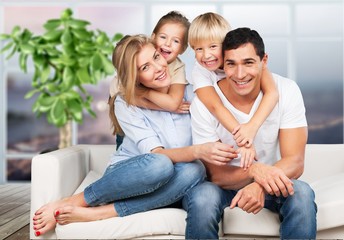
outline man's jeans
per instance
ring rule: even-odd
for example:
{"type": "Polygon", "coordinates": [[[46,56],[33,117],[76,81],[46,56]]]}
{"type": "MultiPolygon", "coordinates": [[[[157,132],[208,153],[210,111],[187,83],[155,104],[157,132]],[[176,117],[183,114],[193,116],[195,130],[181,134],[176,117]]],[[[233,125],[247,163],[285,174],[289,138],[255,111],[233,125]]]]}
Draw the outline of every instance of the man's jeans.
{"type": "MultiPolygon", "coordinates": [[[[225,190],[210,182],[207,181],[198,185],[187,193],[183,200],[183,207],[188,211],[186,233],[186,239],[218,239],[218,225],[223,214],[224,208],[228,207],[236,193],[236,191],[225,190]]],[[[307,183],[299,180],[293,180],[294,186],[294,195],[287,197],[279,197],[268,195],[265,196],[265,204],[264,208],[270,209],[271,211],[279,213],[281,223],[280,230],[280,235],[281,239],[316,239],[316,217],[317,207],[314,201],[315,197],[314,192],[307,183]]]]}
{"type": "Polygon", "coordinates": [[[203,165],[200,161],[196,161],[189,163],[179,163],[173,164],[171,160],[166,156],[161,154],[144,154],[108,166],[103,176],[98,180],[87,187],[84,192],[84,196],[86,203],[90,206],[96,206],[114,202],[114,206],[119,216],[124,216],[132,214],[166,206],[176,202],[182,198],[186,192],[205,179],[205,169],[203,165]]]}

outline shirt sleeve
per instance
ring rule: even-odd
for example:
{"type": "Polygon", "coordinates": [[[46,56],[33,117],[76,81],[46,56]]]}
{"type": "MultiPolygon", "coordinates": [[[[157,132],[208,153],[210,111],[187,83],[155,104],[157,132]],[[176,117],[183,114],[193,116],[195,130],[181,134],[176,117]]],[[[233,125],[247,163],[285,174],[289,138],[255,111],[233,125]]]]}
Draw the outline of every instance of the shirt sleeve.
{"type": "Polygon", "coordinates": [[[177,58],[175,61],[170,64],[169,65],[171,77],[171,84],[188,84],[188,82],[186,79],[185,65],[182,61],[177,58]]]}
{"type": "Polygon", "coordinates": [[[217,134],[216,130],[218,126],[218,122],[214,117],[207,109],[201,101],[195,96],[195,97],[190,107],[191,118],[192,132],[193,144],[200,144],[208,142],[214,142],[219,140],[218,134],[217,134]]]}
{"type": "Polygon", "coordinates": [[[141,154],[148,153],[153,149],[157,147],[164,147],[159,139],[158,135],[152,128],[147,121],[143,112],[140,108],[133,106],[128,106],[121,97],[117,96],[115,104],[115,112],[118,121],[126,137],[127,137],[136,145],[138,149],[141,154]]]}
{"type": "Polygon", "coordinates": [[[303,98],[301,92],[299,88],[295,82],[291,80],[285,80],[281,80],[286,82],[283,85],[283,91],[280,91],[281,97],[281,101],[284,106],[281,108],[283,109],[280,128],[283,129],[303,127],[307,127],[307,122],[305,112],[305,108],[303,98]]]}
{"type": "Polygon", "coordinates": [[[204,68],[196,62],[194,67],[192,71],[191,81],[190,82],[193,86],[193,90],[195,91],[200,88],[208,86],[213,86],[214,83],[211,71],[208,70],[204,68]]]}

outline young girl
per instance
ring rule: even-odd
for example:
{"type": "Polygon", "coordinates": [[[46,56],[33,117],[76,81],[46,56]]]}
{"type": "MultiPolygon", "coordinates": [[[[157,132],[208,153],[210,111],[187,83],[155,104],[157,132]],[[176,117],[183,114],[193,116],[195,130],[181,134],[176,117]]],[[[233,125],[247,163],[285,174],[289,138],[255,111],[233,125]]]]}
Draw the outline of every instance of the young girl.
{"type": "MultiPolygon", "coordinates": [[[[222,43],[227,33],[231,28],[228,22],[221,16],[215,13],[206,13],[200,15],[193,20],[189,29],[189,44],[195,52],[196,61],[192,74],[191,82],[194,86],[194,90],[198,97],[207,108],[234,137],[239,148],[237,152],[241,154],[241,167],[247,168],[251,165],[256,154],[253,145],[252,147],[253,140],[259,128],[275,106],[278,100],[278,93],[270,72],[264,71],[262,77],[262,89],[264,96],[262,101],[257,111],[248,123],[240,125],[227,108],[222,103],[219,97],[216,93],[213,86],[220,79],[225,78],[225,74],[223,70],[223,62],[222,43]]],[[[250,80],[245,76],[241,76],[244,78],[240,83],[241,85],[250,80]]]]}

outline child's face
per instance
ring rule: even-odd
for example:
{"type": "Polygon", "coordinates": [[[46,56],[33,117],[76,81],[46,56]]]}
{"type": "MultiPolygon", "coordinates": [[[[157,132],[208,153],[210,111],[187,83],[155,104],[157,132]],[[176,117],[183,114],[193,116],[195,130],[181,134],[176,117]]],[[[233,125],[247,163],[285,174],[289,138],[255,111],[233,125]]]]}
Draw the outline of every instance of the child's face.
{"type": "Polygon", "coordinates": [[[218,42],[202,41],[194,46],[195,56],[196,59],[199,64],[204,67],[210,71],[214,71],[218,69],[223,67],[222,47],[222,43],[218,42]]]}
{"type": "Polygon", "coordinates": [[[171,23],[165,23],[167,24],[163,25],[157,33],[152,35],[152,37],[154,40],[156,44],[156,46],[158,50],[161,54],[167,61],[168,64],[174,61],[183,50],[183,41],[185,32],[185,28],[181,24],[171,23]]]}

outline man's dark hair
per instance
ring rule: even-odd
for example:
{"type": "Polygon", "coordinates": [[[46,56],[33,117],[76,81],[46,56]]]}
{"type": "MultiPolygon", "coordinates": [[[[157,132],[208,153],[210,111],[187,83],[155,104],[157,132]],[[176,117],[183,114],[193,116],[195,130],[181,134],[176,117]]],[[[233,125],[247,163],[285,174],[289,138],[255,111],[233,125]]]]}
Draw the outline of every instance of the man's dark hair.
{"type": "Polygon", "coordinates": [[[257,31],[245,27],[243,28],[239,28],[232,30],[227,33],[222,45],[222,51],[223,55],[226,50],[230,50],[239,48],[239,47],[248,43],[251,43],[254,47],[257,54],[260,58],[261,60],[264,56],[265,54],[265,48],[263,40],[257,31]]]}

